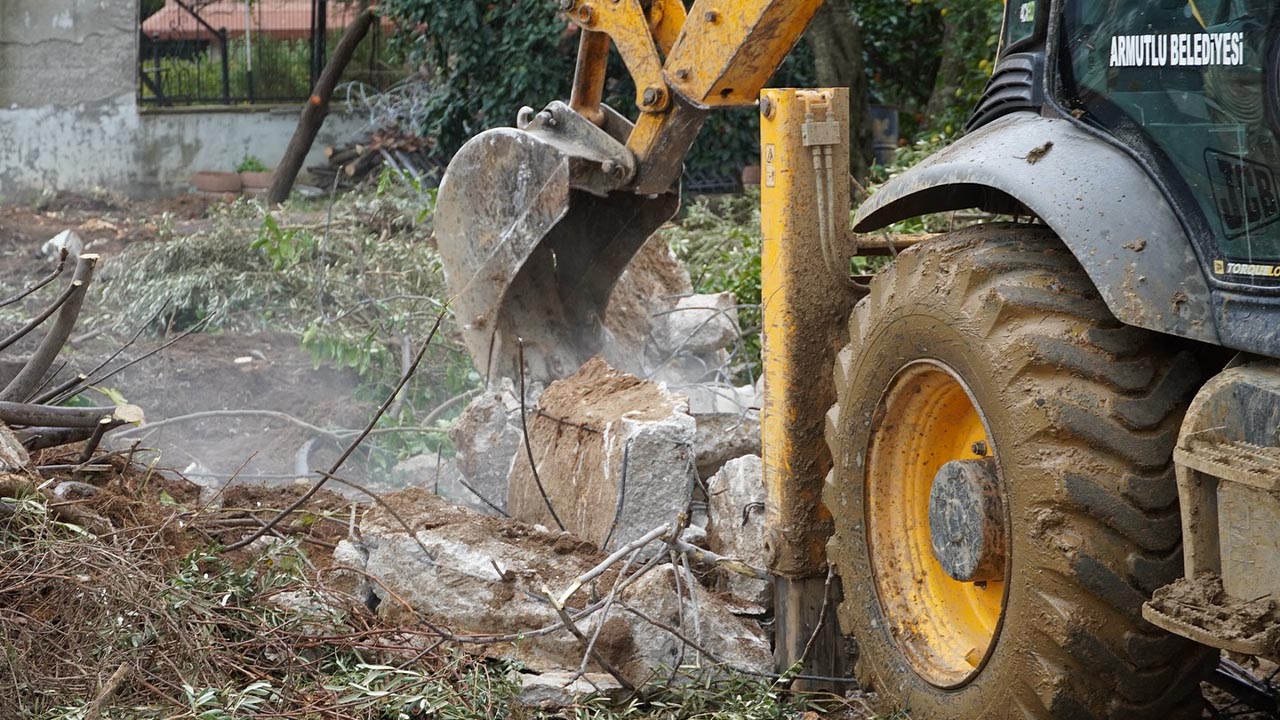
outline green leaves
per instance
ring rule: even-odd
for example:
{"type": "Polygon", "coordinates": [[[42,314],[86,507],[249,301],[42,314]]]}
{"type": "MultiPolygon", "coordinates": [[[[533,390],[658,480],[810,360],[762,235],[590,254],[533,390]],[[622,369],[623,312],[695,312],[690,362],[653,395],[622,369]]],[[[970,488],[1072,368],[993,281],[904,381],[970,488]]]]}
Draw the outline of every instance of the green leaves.
{"type": "Polygon", "coordinates": [[[240,173],[247,172],[266,172],[268,169],[258,157],[252,155],[248,155],[236,166],[236,172],[240,173]]]}
{"type": "Polygon", "coordinates": [[[551,100],[567,95],[572,72],[575,45],[565,34],[566,23],[552,0],[511,0],[501,3],[460,3],[447,0],[385,0],[379,4],[380,12],[394,21],[401,29],[391,37],[395,46],[413,65],[426,67],[434,89],[427,102],[427,125],[420,131],[439,142],[445,155],[451,155],[467,138],[486,128],[513,124],[517,110],[524,104],[540,107],[551,100]]]}
{"type": "Polygon", "coordinates": [[[272,214],[268,213],[264,216],[258,237],[251,243],[251,247],[261,251],[277,271],[287,269],[306,259],[310,259],[316,249],[316,240],[310,233],[294,228],[283,230],[272,214]]]}

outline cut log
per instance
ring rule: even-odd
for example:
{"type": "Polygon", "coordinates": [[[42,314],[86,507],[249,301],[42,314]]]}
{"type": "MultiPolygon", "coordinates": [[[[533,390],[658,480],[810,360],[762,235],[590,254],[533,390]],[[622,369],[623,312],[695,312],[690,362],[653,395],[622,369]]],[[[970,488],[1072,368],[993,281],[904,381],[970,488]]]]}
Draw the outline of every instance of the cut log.
{"type": "Polygon", "coordinates": [[[332,154],[328,156],[329,162],[329,167],[337,167],[347,163],[358,158],[360,154],[357,148],[353,146],[349,146],[338,149],[332,154]]]}

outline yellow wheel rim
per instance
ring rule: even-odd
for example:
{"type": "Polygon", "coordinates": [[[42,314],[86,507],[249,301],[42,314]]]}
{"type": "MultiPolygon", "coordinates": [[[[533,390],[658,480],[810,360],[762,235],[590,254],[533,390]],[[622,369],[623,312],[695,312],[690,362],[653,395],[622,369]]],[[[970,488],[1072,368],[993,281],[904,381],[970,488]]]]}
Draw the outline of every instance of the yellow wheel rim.
{"type": "MultiPolygon", "coordinates": [[[[978,672],[996,641],[1004,606],[1006,581],[979,583],[957,581],[947,574],[933,554],[929,518],[929,501],[933,478],[944,463],[993,456],[996,451],[984,421],[965,384],[951,369],[936,361],[917,361],[901,369],[882,398],[867,458],[865,484],[867,538],[872,572],[881,608],[896,641],[915,671],[924,679],[942,688],[962,685],[978,672]]],[[[1006,547],[1005,578],[1010,566],[1006,547]]]]}

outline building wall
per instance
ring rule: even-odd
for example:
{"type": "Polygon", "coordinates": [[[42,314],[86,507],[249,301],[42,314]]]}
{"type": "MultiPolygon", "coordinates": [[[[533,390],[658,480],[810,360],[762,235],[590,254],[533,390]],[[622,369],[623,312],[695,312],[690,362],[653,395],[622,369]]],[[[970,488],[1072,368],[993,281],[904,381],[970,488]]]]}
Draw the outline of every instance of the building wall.
{"type": "MultiPolygon", "coordinates": [[[[231,170],[249,154],[272,166],[279,161],[296,125],[298,108],[223,108],[183,110],[142,110],[136,102],[137,0],[0,0],[0,198],[17,201],[47,191],[85,191],[101,188],[123,195],[146,196],[173,194],[187,189],[190,176],[198,170],[231,170]]],[[[307,162],[320,162],[320,147],[344,140],[359,130],[359,120],[335,113],[328,118],[307,162]]]]}

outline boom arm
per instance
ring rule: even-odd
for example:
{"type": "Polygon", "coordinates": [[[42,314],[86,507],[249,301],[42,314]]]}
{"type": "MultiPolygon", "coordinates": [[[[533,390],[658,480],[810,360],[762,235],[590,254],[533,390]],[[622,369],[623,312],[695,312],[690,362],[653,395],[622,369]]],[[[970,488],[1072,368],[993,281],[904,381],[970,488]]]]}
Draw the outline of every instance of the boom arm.
{"type": "Polygon", "coordinates": [[[561,8],[583,30],[571,108],[599,126],[605,119],[599,107],[607,60],[604,37],[612,39],[635,82],[640,115],[625,145],[636,156],[637,170],[631,189],[640,194],[664,193],[678,180],[683,160],[710,108],[754,105],[762,88],[802,34],[821,4],[821,0],[696,0],[687,14],[680,0],[563,0],[561,8]]]}

